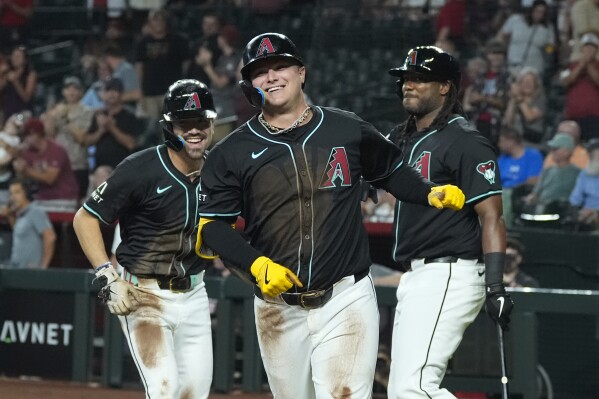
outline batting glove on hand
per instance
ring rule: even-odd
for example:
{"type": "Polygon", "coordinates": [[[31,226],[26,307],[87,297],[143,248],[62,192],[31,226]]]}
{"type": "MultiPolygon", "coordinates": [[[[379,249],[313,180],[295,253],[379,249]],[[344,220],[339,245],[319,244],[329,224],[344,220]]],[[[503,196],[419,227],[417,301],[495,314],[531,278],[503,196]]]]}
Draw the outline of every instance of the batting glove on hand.
{"type": "Polygon", "coordinates": [[[451,185],[446,185],[442,186],[436,186],[431,188],[431,191],[428,195],[428,204],[438,209],[449,208],[455,210],[459,210],[463,208],[465,201],[465,196],[461,190],[457,186],[451,185]]]}
{"type": "Polygon", "coordinates": [[[261,256],[253,262],[250,269],[252,274],[255,278],[258,286],[263,294],[272,297],[274,297],[288,290],[294,285],[300,287],[304,287],[297,275],[287,268],[279,264],[264,256],[261,256]]]}
{"type": "Polygon", "coordinates": [[[509,294],[505,290],[504,285],[500,283],[498,284],[494,284],[487,286],[485,309],[488,315],[504,329],[502,330],[509,331],[510,314],[513,308],[514,304],[509,294]]]}
{"type": "Polygon", "coordinates": [[[108,307],[109,311],[113,314],[120,315],[127,315],[136,309],[140,302],[139,294],[133,285],[126,282],[120,277],[112,266],[110,266],[95,274],[102,286],[98,296],[108,307]]]}

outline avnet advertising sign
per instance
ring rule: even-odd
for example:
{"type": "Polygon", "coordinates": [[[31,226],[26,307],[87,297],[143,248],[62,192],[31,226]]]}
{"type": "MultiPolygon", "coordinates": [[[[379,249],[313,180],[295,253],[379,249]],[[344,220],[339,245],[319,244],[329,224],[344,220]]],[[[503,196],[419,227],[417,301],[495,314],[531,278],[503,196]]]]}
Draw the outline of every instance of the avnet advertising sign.
{"type": "Polygon", "coordinates": [[[67,293],[60,293],[23,290],[0,291],[0,373],[11,376],[24,375],[70,379],[72,374],[74,310],[74,295],[67,293]]]}

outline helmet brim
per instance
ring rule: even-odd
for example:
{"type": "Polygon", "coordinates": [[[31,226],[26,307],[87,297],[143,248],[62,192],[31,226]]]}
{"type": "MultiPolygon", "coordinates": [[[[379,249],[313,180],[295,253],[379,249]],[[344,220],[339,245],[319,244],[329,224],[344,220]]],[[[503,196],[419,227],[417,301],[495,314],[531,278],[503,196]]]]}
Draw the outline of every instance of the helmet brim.
{"type": "Polygon", "coordinates": [[[218,114],[214,111],[207,109],[198,113],[185,118],[179,118],[173,117],[171,113],[165,114],[163,114],[164,119],[169,122],[173,122],[185,120],[191,120],[198,119],[205,120],[216,119],[218,114]]]}

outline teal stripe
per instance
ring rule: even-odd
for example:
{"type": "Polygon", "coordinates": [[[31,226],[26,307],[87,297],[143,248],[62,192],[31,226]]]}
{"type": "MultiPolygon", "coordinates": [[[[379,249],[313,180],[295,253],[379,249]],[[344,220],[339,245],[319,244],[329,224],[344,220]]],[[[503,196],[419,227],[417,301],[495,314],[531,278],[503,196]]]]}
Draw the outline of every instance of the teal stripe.
{"type": "Polygon", "coordinates": [[[502,190],[497,190],[495,191],[491,191],[480,195],[472,198],[465,202],[468,203],[472,202],[480,198],[491,196],[502,193],[502,190]]]}
{"type": "Polygon", "coordinates": [[[92,214],[96,217],[102,222],[107,225],[110,225],[111,223],[106,222],[99,214],[90,208],[87,204],[83,204],[83,206],[88,212],[92,214]]]}

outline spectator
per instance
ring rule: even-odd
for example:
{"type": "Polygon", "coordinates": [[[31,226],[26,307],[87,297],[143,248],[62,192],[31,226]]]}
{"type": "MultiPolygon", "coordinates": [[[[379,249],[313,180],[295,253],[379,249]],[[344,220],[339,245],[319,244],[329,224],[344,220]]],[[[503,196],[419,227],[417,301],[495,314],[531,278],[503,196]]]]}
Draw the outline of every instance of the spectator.
{"type": "Polygon", "coordinates": [[[541,79],[537,71],[532,68],[526,67],[520,70],[517,80],[511,86],[509,99],[503,120],[503,124],[511,127],[523,133],[523,138],[530,142],[537,143],[542,140],[544,133],[544,119],[546,111],[546,100],[541,79]]]}
{"type": "Polygon", "coordinates": [[[508,65],[512,74],[517,74],[521,68],[528,66],[536,69],[542,77],[544,76],[546,64],[546,53],[552,53],[556,45],[554,29],[553,25],[549,22],[548,9],[547,3],[543,0],[535,0],[530,8],[527,10],[525,15],[517,14],[510,16],[503,26],[498,34],[498,38],[508,45],[508,65]]]}
{"type": "Polygon", "coordinates": [[[87,156],[87,131],[90,126],[92,118],[92,111],[88,108],[80,103],[83,92],[82,84],[79,78],[74,76],[69,76],[64,79],[62,93],[64,100],[46,112],[42,117],[47,135],[64,148],[67,152],[72,169],[76,177],[79,188],[79,199],[86,197],[89,178],[89,170],[87,156]]]}
{"type": "Polygon", "coordinates": [[[203,68],[209,78],[208,84],[214,97],[216,109],[219,118],[229,117],[235,115],[235,107],[233,98],[234,92],[238,90],[237,85],[237,77],[236,72],[239,61],[241,58],[241,54],[238,48],[240,37],[238,29],[231,25],[227,25],[222,28],[217,40],[220,49],[222,53],[216,62],[216,66],[212,67],[212,54],[209,49],[205,47],[201,47],[198,53],[197,60],[198,64],[203,68]]]}
{"type": "Polygon", "coordinates": [[[141,121],[130,111],[123,107],[122,95],[123,89],[123,85],[120,79],[112,79],[105,83],[103,91],[103,98],[106,104],[106,108],[96,112],[88,132],[87,141],[87,145],[95,145],[95,154],[94,165],[108,165],[114,168],[127,156],[131,154],[137,147],[137,138],[140,134],[142,129],[141,121]]]}
{"type": "Polygon", "coordinates": [[[524,258],[525,247],[517,240],[508,236],[506,243],[506,256],[503,277],[503,282],[506,287],[524,287],[539,288],[539,284],[537,280],[525,273],[520,268],[524,258]]]}
{"type": "Polygon", "coordinates": [[[569,197],[573,189],[580,170],[579,168],[573,165],[570,161],[575,146],[574,141],[570,135],[563,133],[558,133],[548,143],[555,165],[543,171],[539,180],[535,186],[531,194],[524,199],[527,204],[537,204],[546,205],[552,202],[567,202],[569,197]]]}
{"type": "Polygon", "coordinates": [[[104,108],[106,105],[102,98],[102,94],[105,83],[111,79],[112,75],[112,71],[108,63],[103,60],[98,60],[95,67],[96,69],[95,74],[97,79],[92,83],[83,96],[81,103],[94,111],[104,108]]]}
{"type": "Polygon", "coordinates": [[[63,147],[51,140],[47,139],[43,123],[38,119],[31,119],[24,125],[23,136],[24,149],[19,157],[13,161],[13,167],[18,177],[31,180],[38,185],[36,196],[36,205],[49,212],[76,212],[79,191],[76,178],[71,168],[69,159],[66,151],[63,147]]]}
{"type": "MultiPolygon", "coordinates": [[[[587,167],[589,160],[589,156],[587,150],[580,143],[580,138],[581,134],[579,125],[575,121],[569,120],[561,121],[557,128],[557,134],[562,133],[568,134],[573,138],[575,146],[571,159],[571,163],[578,167],[580,169],[584,169],[587,167]]],[[[551,152],[545,158],[543,169],[548,169],[546,168],[556,165],[551,152]]]]}
{"type": "Polygon", "coordinates": [[[569,198],[570,204],[580,208],[577,219],[581,223],[594,229],[599,228],[599,139],[595,139],[590,141],[587,147],[590,157],[589,164],[579,175],[574,188],[569,198]]]}
{"type": "Polygon", "coordinates": [[[107,46],[103,53],[105,61],[112,71],[112,78],[117,78],[121,80],[123,84],[123,90],[122,99],[125,105],[129,107],[133,112],[136,110],[138,101],[141,99],[141,91],[138,77],[134,66],[126,60],[123,50],[115,44],[107,46]]]}
{"type": "Polygon", "coordinates": [[[505,48],[500,42],[490,42],[486,48],[486,58],[488,62],[488,71],[472,84],[470,88],[467,88],[464,95],[464,102],[466,109],[471,110],[471,114],[478,130],[494,144],[496,144],[499,134],[501,116],[507,104],[507,97],[509,89],[509,76],[505,64],[505,48]]]}
{"type": "MultiPolygon", "coordinates": [[[[483,80],[488,70],[488,64],[486,59],[482,57],[475,57],[468,60],[462,78],[459,95],[460,101],[464,101],[466,91],[472,92],[474,83],[483,80]]],[[[464,104],[464,109],[470,117],[475,109],[470,102],[468,105],[464,104]]]]}
{"type": "Polygon", "coordinates": [[[441,43],[447,40],[451,41],[461,53],[465,50],[466,0],[448,0],[440,10],[436,22],[436,41],[441,43]]]}
{"type": "Polygon", "coordinates": [[[210,12],[205,12],[202,18],[202,36],[193,47],[193,56],[186,72],[186,77],[198,80],[207,84],[209,84],[210,80],[203,67],[198,64],[197,59],[201,48],[206,48],[212,53],[212,66],[215,67],[217,59],[218,60],[222,53],[217,41],[219,33],[223,25],[221,18],[217,14],[210,12]]]}
{"type": "Polygon", "coordinates": [[[2,0],[0,3],[0,41],[1,51],[7,47],[11,47],[17,44],[27,42],[29,35],[29,25],[30,19],[34,11],[34,0],[2,0]]]}
{"type": "Polygon", "coordinates": [[[19,155],[20,138],[24,125],[31,117],[31,113],[27,111],[21,114],[15,114],[7,120],[2,131],[0,131],[0,206],[8,203],[9,193],[9,183],[14,177],[14,171],[12,167],[12,162],[15,157],[19,155]]]}
{"type": "Polygon", "coordinates": [[[168,13],[163,10],[154,10],[149,13],[148,20],[148,35],[143,37],[137,45],[135,58],[137,74],[141,82],[142,90],[142,107],[146,116],[156,120],[161,117],[163,97],[171,83],[181,78],[188,55],[187,41],[177,34],[169,32],[168,13]]]}
{"type": "Polygon", "coordinates": [[[15,180],[10,183],[9,189],[10,193],[10,201],[8,205],[0,209],[0,214],[7,218],[13,230],[11,257],[8,263],[10,267],[19,268],[48,269],[55,249],[56,235],[52,225],[46,213],[32,202],[31,188],[24,180],[15,180]]]}
{"type": "Polygon", "coordinates": [[[17,46],[11,53],[9,62],[0,72],[0,94],[2,105],[2,109],[4,120],[6,120],[11,116],[25,111],[29,111],[33,112],[33,102],[37,84],[37,74],[30,64],[26,48],[22,46],[17,46]]]}
{"type": "Polygon", "coordinates": [[[529,193],[537,182],[542,170],[543,157],[539,150],[524,145],[521,133],[511,128],[504,127],[499,137],[499,148],[502,153],[498,159],[500,173],[503,189],[502,195],[504,219],[507,227],[511,227],[514,210],[513,205],[519,201],[524,195],[529,193]]]}
{"type": "Polygon", "coordinates": [[[575,61],[579,59],[581,54],[581,40],[583,35],[590,32],[599,33],[599,0],[578,0],[572,7],[570,15],[571,17],[572,37],[574,40],[574,46],[570,58],[571,61],[575,61]]]}
{"type": "Polygon", "coordinates": [[[577,121],[581,129],[581,136],[583,141],[587,141],[595,137],[599,137],[599,62],[597,59],[599,44],[599,37],[593,33],[587,33],[580,39],[581,47],[579,60],[571,63],[560,75],[561,82],[567,89],[565,117],[577,121]]]}

